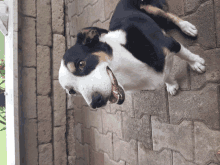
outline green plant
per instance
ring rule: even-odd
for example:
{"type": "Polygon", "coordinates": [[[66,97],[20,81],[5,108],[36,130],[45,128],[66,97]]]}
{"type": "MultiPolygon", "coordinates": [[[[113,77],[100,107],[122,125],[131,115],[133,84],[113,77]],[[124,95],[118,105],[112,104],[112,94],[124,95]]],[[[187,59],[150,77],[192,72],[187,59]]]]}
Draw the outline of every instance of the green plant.
{"type": "Polygon", "coordinates": [[[0,107],[0,123],[4,125],[4,126],[0,131],[6,130],[6,118],[5,111],[5,107],[0,107]]]}
{"type": "Polygon", "coordinates": [[[3,60],[2,58],[0,61],[0,75],[4,80],[5,76],[5,55],[3,60]]]}
{"type": "MultiPolygon", "coordinates": [[[[4,81],[5,77],[5,56],[3,60],[2,58],[0,61],[0,78],[1,76],[2,80],[0,80],[0,93],[3,93],[5,90],[5,84],[4,86],[5,80],[4,81]]],[[[6,125],[5,107],[0,107],[0,123],[4,125],[5,126],[1,129],[0,130],[1,131],[5,130],[6,128],[5,124],[6,125]]]]}

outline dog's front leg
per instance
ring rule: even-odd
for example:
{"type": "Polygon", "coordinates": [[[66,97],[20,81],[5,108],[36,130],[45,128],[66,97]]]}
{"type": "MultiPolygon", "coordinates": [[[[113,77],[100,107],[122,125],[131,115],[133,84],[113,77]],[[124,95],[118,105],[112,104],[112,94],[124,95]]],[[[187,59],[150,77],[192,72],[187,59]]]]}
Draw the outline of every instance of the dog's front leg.
{"type": "Polygon", "coordinates": [[[182,45],[181,44],[181,48],[180,50],[176,55],[180,57],[182,59],[188,62],[188,63],[191,67],[194,70],[200,73],[206,72],[205,71],[205,60],[198,55],[195,54],[191,52],[186,48],[182,45]]]}

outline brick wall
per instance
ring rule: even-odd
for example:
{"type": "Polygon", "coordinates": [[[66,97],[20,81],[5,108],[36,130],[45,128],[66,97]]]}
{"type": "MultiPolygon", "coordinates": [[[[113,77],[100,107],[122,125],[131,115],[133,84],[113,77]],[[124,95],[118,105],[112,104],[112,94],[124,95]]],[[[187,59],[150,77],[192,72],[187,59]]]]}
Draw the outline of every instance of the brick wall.
{"type": "Polygon", "coordinates": [[[195,39],[189,38],[178,30],[170,30],[169,34],[186,46],[192,51],[201,55],[207,62],[207,71],[203,75],[193,72],[185,62],[175,56],[174,67],[172,73],[178,80],[181,89],[175,97],[169,96],[164,88],[153,91],[143,91],[132,94],[126,94],[126,101],[122,106],[114,105],[108,105],[104,108],[95,110],[89,108],[81,96],[66,97],[58,81],[58,71],[61,59],[66,49],[74,45],[77,33],[82,27],[95,26],[108,29],[111,16],[119,0],[24,0],[19,2],[20,6],[19,11],[19,64],[22,77],[20,88],[22,92],[22,99],[20,127],[21,146],[21,164],[34,165],[109,165],[205,165],[216,165],[220,163],[220,158],[216,151],[220,148],[219,88],[220,76],[219,58],[220,50],[220,34],[219,30],[220,24],[220,3],[216,0],[169,0],[169,10],[196,25],[199,31],[199,36],[195,39]]]}
{"type": "MultiPolygon", "coordinates": [[[[34,165],[59,165],[67,164],[67,155],[68,151],[66,150],[67,142],[67,133],[66,100],[66,95],[59,84],[58,79],[58,71],[61,59],[66,49],[64,18],[64,11],[65,9],[63,0],[24,0],[19,2],[19,45],[20,65],[22,78],[21,82],[22,96],[21,118],[20,122],[21,128],[21,164],[34,165]]],[[[69,120],[71,123],[72,119],[69,120]]]]}

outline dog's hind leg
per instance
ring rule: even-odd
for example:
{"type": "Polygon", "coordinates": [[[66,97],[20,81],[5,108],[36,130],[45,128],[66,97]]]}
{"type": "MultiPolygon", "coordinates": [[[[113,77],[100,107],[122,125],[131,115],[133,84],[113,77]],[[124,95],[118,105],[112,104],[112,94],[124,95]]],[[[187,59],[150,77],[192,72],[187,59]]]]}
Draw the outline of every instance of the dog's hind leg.
{"type": "Polygon", "coordinates": [[[198,55],[195,54],[191,52],[186,48],[182,45],[181,46],[180,51],[175,55],[179,56],[182,59],[188,62],[188,63],[191,67],[194,70],[200,73],[206,72],[205,71],[205,60],[198,55]]]}
{"type": "Polygon", "coordinates": [[[169,49],[164,47],[163,50],[164,55],[166,56],[166,60],[165,60],[166,62],[164,70],[165,75],[164,80],[165,83],[167,88],[168,93],[172,94],[170,95],[174,95],[176,94],[178,89],[179,89],[179,86],[177,82],[174,78],[170,76],[170,73],[172,68],[173,62],[173,57],[174,53],[170,52],[170,50],[169,49]]]}
{"type": "Polygon", "coordinates": [[[171,13],[166,12],[154,6],[150,5],[142,5],[141,4],[140,9],[146,10],[145,11],[148,13],[152,15],[162,17],[168,20],[173,22],[175,24],[186,34],[190,36],[191,36],[195,37],[198,33],[198,31],[194,25],[187,21],[186,21],[171,13]]]}

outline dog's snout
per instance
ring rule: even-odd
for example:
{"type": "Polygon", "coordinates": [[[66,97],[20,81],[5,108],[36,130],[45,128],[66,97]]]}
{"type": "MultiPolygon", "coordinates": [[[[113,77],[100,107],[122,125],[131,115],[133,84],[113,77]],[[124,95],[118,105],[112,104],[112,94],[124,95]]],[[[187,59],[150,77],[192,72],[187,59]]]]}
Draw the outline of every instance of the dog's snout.
{"type": "Polygon", "coordinates": [[[92,95],[92,100],[91,107],[95,109],[96,108],[102,107],[102,106],[106,105],[106,102],[104,98],[100,93],[96,92],[92,95]]]}

